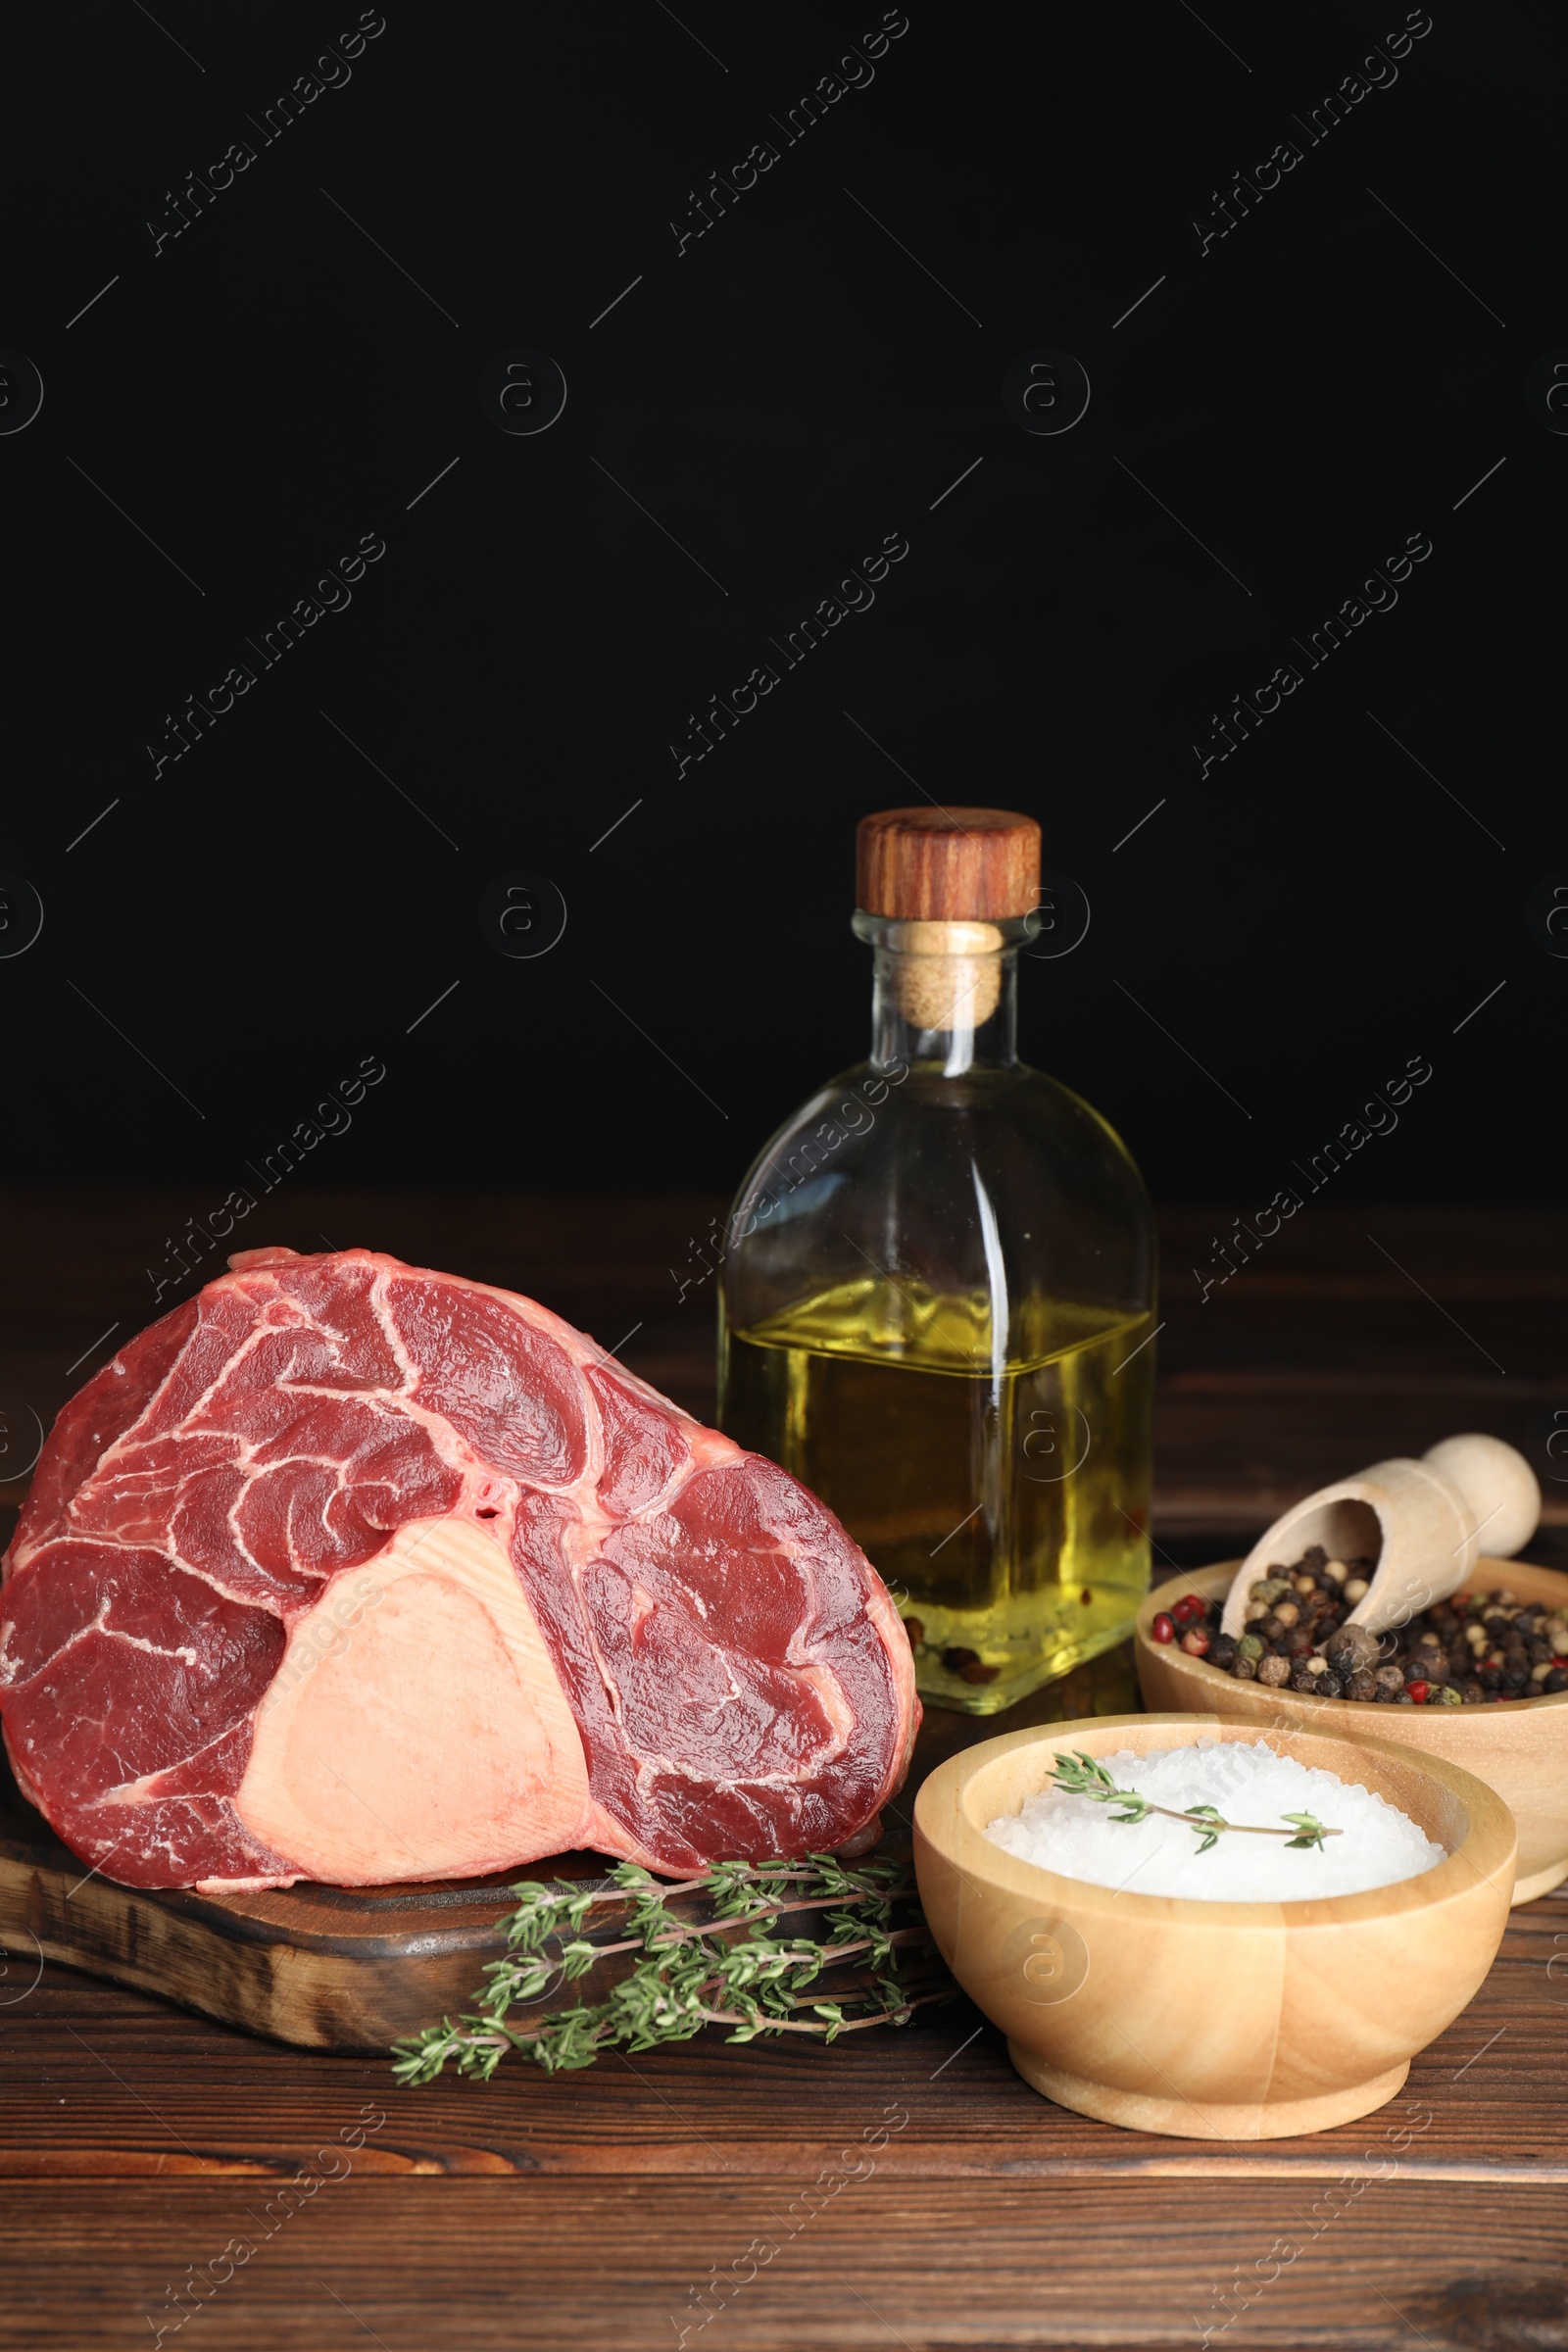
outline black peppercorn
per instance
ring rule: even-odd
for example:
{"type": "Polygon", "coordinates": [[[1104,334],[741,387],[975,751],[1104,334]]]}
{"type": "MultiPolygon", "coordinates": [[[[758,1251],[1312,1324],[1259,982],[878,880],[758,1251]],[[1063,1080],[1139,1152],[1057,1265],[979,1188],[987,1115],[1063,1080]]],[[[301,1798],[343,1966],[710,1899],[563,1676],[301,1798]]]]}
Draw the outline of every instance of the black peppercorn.
{"type": "Polygon", "coordinates": [[[1221,1634],[1224,1602],[1207,1602],[1199,1631],[1208,1634],[1208,1660],[1237,1679],[1362,1703],[1474,1705],[1558,1694],[1568,1690],[1568,1645],[1560,1656],[1552,1645],[1551,1625],[1557,1622],[1541,1604],[1522,1604],[1507,1590],[1437,1601],[1410,1622],[1375,1636],[1351,1621],[1353,1604],[1345,1597],[1345,1583],[1371,1578],[1376,1562],[1347,1555],[1338,1577],[1330,1577],[1325,1549],[1315,1544],[1296,1564],[1274,1563],[1256,1594],[1277,1596],[1240,1640],[1221,1634]],[[1427,1686],[1412,1701],[1406,1685],[1427,1686]],[[1486,1634],[1479,1656],[1474,1645],[1486,1634]]]}
{"type": "Polygon", "coordinates": [[[999,1666],[985,1664],[976,1652],[969,1648],[955,1646],[943,1650],[942,1663],[946,1670],[972,1684],[984,1684],[996,1679],[1002,1670],[999,1666]]]}
{"type": "Polygon", "coordinates": [[[1359,1626],[1346,1626],[1330,1636],[1324,1645],[1325,1653],[1333,1670],[1343,1676],[1374,1665],[1378,1656],[1378,1639],[1359,1626]]]}

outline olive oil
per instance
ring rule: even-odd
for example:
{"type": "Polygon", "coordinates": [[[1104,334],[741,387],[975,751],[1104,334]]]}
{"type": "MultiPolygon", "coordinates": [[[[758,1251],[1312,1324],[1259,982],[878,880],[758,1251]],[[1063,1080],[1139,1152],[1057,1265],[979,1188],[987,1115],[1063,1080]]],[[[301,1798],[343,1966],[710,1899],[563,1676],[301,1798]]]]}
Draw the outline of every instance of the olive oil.
{"type": "Polygon", "coordinates": [[[721,1421],[741,1445],[774,1455],[834,1510],[888,1582],[911,1639],[922,1692],[972,1712],[993,1712],[1126,1637],[1150,1577],[1148,1519],[1152,1318],[1034,1296],[1012,1302],[1001,1347],[995,1347],[988,1293],[937,1295],[918,1282],[866,1274],[721,1338],[721,1421]]]}
{"type": "Polygon", "coordinates": [[[735,1197],[720,1257],[719,1421],[728,1434],[795,1474],[837,1513],[891,1588],[912,1646],[917,1690],[942,1705],[990,1716],[1127,1636],[1148,1581],[1156,1264],[1152,1209],[1132,1155],[1104,1118],[1072,1090],[1020,1060],[1016,1041],[1018,958],[1041,956],[1035,976],[1046,985],[1065,940],[1042,896],[1039,824],[1013,811],[930,806],[863,818],[858,836],[856,935],[873,951],[870,1056],[814,1092],[762,1147],[735,1197]]]}

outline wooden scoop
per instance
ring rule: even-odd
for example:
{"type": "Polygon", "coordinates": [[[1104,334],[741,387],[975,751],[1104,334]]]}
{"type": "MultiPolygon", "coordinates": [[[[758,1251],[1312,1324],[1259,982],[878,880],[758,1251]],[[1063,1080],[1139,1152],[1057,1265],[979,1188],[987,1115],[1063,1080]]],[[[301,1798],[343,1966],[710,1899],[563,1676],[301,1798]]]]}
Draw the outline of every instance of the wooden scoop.
{"type": "Polygon", "coordinates": [[[1483,1546],[1492,1557],[1512,1557],[1536,1531],[1541,1511],[1540,1488],[1526,1458],[1501,1440],[1475,1433],[1454,1436],[1431,1448],[1421,1459],[1396,1457],[1319,1490],[1279,1518],[1246,1558],[1229,1591],[1221,1630],[1236,1638],[1246,1630],[1246,1609],[1255,1584],[1295,1565],[1308,1547],[1318,1544],[1334,1560],[1365,1559],[1375,1563],[1348,1621],[1375,1633],[1402,1624],[1466,1584],[1483,1546]]]}

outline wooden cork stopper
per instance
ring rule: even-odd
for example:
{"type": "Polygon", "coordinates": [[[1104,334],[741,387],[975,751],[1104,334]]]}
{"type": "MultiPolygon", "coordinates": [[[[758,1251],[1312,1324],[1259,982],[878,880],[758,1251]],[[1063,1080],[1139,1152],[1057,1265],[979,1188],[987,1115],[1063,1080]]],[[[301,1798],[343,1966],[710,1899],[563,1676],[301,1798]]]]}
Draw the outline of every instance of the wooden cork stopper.
{"type": "Polygon", "coordinates": [[[893,957],[899,1007],[906,1019],[924,1032],[978,1028],[993,1015],[1001,995],[1002,936],[993,924],[924,921],[909,924],[906,946],[893,957]]]}
{"type": "Polygon", "coordinates": [[[1041,837],[1036,821],[1013,812],[980,808],[942,809],[934,807],[884,811],[861,819],[858,833],[858,905],[862,911],[906,926],[892,958],[894,987],[902,1015],[922,1032],[973,1030],[990,1018],[1000,1002],[1004,936],[997,924],[1029,913],[1037,905],[1041,837]]]}
{"type": "Polygon", "coordinates": [[[1035,908],[1040,875],[1041,830],[1036,820],[1012,811],[970,808],[945,809],[932,807],[885,810],[862,818],[858,829],[857,904],[864,912],[896,919],[977,921],[1021,917],[1035,908]]]}

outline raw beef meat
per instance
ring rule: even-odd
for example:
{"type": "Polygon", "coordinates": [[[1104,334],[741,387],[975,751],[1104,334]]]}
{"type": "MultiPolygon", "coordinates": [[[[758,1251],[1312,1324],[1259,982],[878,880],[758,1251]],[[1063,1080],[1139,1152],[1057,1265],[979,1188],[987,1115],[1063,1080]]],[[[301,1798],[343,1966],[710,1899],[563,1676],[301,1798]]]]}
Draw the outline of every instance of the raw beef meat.
{"type": "Polygon", "coordinates": [[[908,1643],[886,1588],[832,1515],[788,1474],[688,1417],[531,1299],[359,1250],[315,1256],[257,1250],[134,1340],[61,1412],[39,1463],[0,1589],[0,1716],[21,1787],[81,1859],[128,1886],[220,1888],[433,1879],[498,1870],[581,1845],[682,1874],[723,1857],[791,1856],[871,1842],[878,1809],[902,1783],[918,1718],[908,1643]]]}

